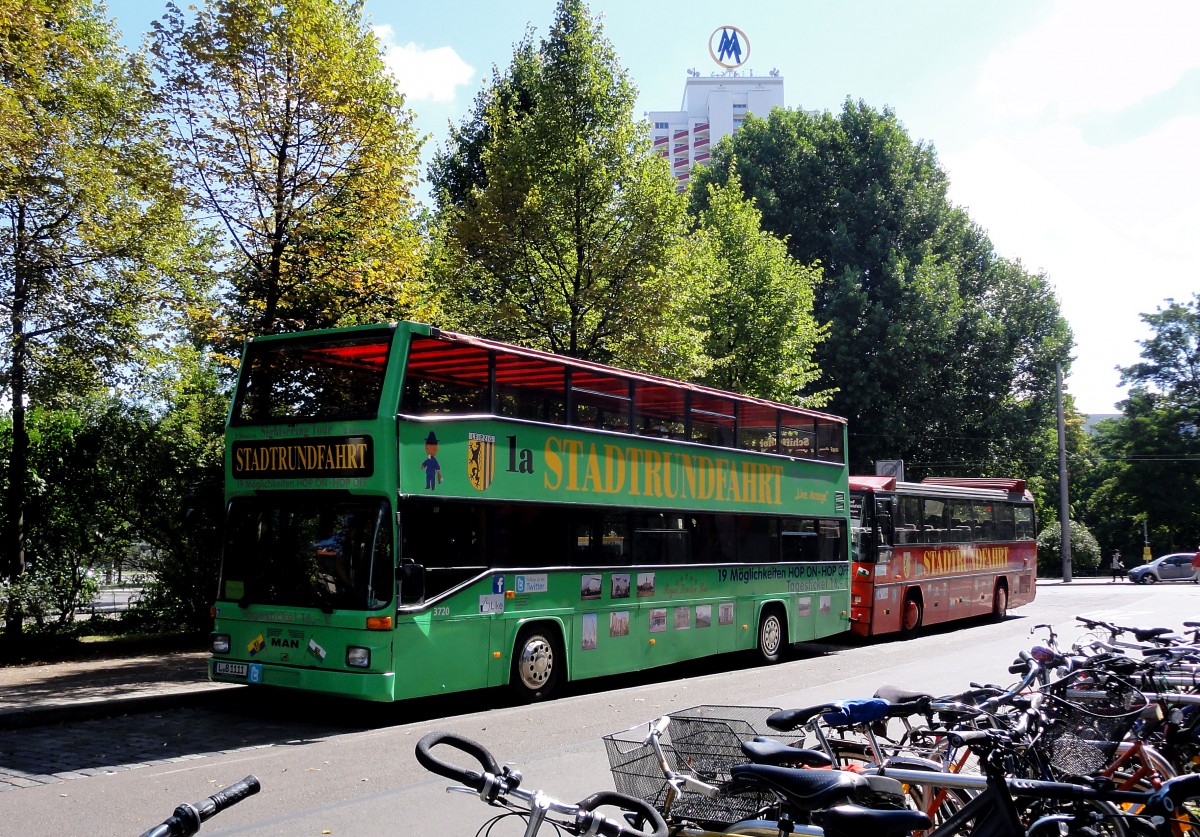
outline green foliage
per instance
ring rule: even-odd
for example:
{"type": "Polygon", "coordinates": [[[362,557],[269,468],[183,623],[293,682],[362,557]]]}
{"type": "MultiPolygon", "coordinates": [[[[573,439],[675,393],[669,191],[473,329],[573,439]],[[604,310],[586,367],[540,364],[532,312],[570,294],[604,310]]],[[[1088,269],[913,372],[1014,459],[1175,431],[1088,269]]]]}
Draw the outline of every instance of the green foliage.
{"type": "Polygon", "coordinates": [[[744,198],[736,174],[726,186],[711,185],[706,208],[699,213],[697,236],[707,237],[713,249],[712,285],[704,306],[707,354],[715,360],[702,382],[723,389],[811,407],[821,407],[828,403],[831,392],[802,395],[804,389],[818,378],[819,372],[812,359],[816,345],[827,336],[827,329],[819,327],[813,316],[813,293],[822,276],[819,266],[804,267],[788,255],[785,242],[761,229],[761,216],[751,200],[744,198]]]}
{"type": "Polygon", "coordinates": [[[380,321],[404,315],[433,316],[416,275],[423,255],[413,201],[419,145],[411,115],[384,66],[377,41],[364,20],[362,4],[340,0],[210,0],[189,21],[174,3],[154,29],[153,50],[163,82],[163,101],[173,117],[177,135],[171,146],[182,178],[200,214],[216,223],[227,248],[224,268],[231,290],[221,314],[209,326],[209,340],[235,351],[242,335],[380,321]]]}
{"type": "MultiPolygon", "coordinates": [[[[181,307],[194,279],[185,272],[188,229],[182,218],[182,197],[173,187],[173,171],[163,149],[168,135],[152,94],[145,60],[121,50],[100,6],[90,0],[27,3],[0,16],[0,115],[0,209],[6,221],[0,228],[0,311],[6,324],[0,377],[11,412],[6,493],[4,547],[6,577],[20,585],[26,574],[26,507],[37,487],[28,484],[30,438],[26,425],[26,408],[53,408],[101,384],[117,382],[134,370],[141,350],[181,307]]],[[[61,559],[80,550],[85,535],[75,531],[56,534],[55,554],[61,559]]],[[[9,603],[5,631],[14,639],[20,636],[22,613],[19,601],[9,603]]],[[[52,584],[72,586],[71,574],[55,573],[52,584]]]]}
{"type": "MultiPolygon", "coordinates": [[[[1088,528],[1083,523],[1072,520],[1070,524],[1071,565],[1073,576],[1094,576],[1101,573],[1101,552],[1099,544],[1088,528]]],[[[1037,539],[1038,567],[1038,576],[1043,577],[1062,577],[1063,564],[1062,559],[1062,534],[1060,525],[1057,521],[1043,528],[1037,539]]]]}
{"type": "MultiPolygon", "coordinates": [[[[11,588],[24,613],[34,619],[38,629],[52,621],[59,630],[73,622],[78,607],[91,601],[99,586],[93,574],[117,555],[128,552],[135,536],[128,512],[131,506],[130,479],[138,470],[128,467],[145,441],[147,424],[115,403],[81,402],[81,411],[34,409],[29,415],[29,489],[26,506],[27,567],[11,588]]],[[[0,425],[0,442],[6,465],[12,448],[12,424],[0,425]]]]}
{"type": "Polygon", "coordinates": [[[1029,274],[1019,264],[997,257],[984,233],[947,200],[947,179],[929,145],[912,141],[893,113],[848,100],[840,114],[774,110],[767,120],[748,118],[737,134],[718,145],[712,166],[694,175],[693,214],[702,211],[708,201],[707,184],[728,182],[734,159],[744,191],[761,210],[764,228],[787,240],[790,255],[802,264],[821,263],[826,279],[815,287],[816,320],[829,324],[828,338],[816,346],[814,360],[836,391],[828,409],[849,419],[852,468],[870,472],[876,459],[905,459],[910,477],[929,475],[995,475],[1054,478],[1054,361],[1066,359],[1072,339],[1046,276],[1029,274]]]}
{"type": "Polygon", "coordinates": [[[1184,409],[1200,410],[1200,293],[1196,293],[1191,301],[1182,304],[1168,298],[1166,308],[1159,307],[1154,314],[1143,314],[1142,319],[1154,332],[1148,340],[1141,341],[1143,362],[1122,369],[1122,383],[1134,383],[1153,388],[1161,393],[1172,403],[1184,409]]]}
{"type": "Polygon", "coordinates": [[[535,48],[529,35],[515,48],[512,68],[481,95],[474,116],[455,135],[435,166],[441,212],[433,270],[445,289],[447,318],[453,327],[558,353],[689,377],[704,368],[703,355],[691,304],[699,293],[671,258],[699,256],[680,244],[686,232],[684,206],[661,159],[651,155],[646,131],[631,118],[636,94],[600,27],[579,0],[562,0],[549,36],[535,48]]]}
{"type": "Polygon", "coordinates": [[[1151,337],[1141,342],[1143,361],[1122,369],[1122,383],[1133,384],[1119,418],[1099,423],[1091,445],[1094,463],[1089,480],[1088,517],[1108,541],[1132,554],[1147,534],[1154,554],[1191,549],[1200,541],[1200,510],[1194,501],[1200,492],[1200,299],[1200,293],[1184,304],[1169,300],[1154,313],[1141,316],[1152,331],[1151,337]]]}

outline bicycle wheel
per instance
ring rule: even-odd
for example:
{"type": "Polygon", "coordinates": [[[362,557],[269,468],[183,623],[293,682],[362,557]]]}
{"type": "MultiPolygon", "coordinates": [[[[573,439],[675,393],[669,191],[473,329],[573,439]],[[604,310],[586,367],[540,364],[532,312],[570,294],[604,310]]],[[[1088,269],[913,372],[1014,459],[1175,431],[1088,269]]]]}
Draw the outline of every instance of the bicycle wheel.
{"type": "MultiPolygon", "coordinates": [[[[1110,803],[1095,801],[1086,801],[1064,804],[1058,801],[1023,798],[1016,800],[1022,821],[1028,829],[1041,817],[1056,814],[1070,814],[1074,817],[1066,822],[1049,824],[1028,835],[1028,837],[1057,837],[1061,834],[1067,837],[1131,837],[1130,828],[1137,822],[1126,817],[1126,813],[1117,806],[1110,803]]],[[[1152,826],[1150,831],[1142,833],[1156,834],[1152,826]]]]}
{"type": "MultiPolygon", "coordinates": [[[[911,783],[902,783],[906,807],[926,813],[933,821],[934,830],[959,811],[974,796],[971,792],[961,789],[939,788],[911,783]]],[[[862,746],[852,742],[832,742],[836,758],[835,763],[843,769],[859,772],[876,766],[862,746]]],[[[937,772],[938,766],[904,762],[900,765],[907,769],[927,769],[931,772],[937,772]]]]}

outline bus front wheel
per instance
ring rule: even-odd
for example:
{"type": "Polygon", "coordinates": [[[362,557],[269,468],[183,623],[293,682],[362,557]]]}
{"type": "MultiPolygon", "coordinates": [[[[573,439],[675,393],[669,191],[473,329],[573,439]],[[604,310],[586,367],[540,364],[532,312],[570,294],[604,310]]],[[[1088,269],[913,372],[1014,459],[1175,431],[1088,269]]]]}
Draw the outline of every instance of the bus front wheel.
{"type": "Polygon", "coordinates": [[[758,655],[763,662],[771,664],[776,663],[782,660],[786,646],[786,625],[783,616],[778,607],[771,607],[764,610],[760,620],[758,635],[758,655]]]}
{"type": "Polygon", "coordinates": [[[556,630],[544,625],[534,625],[522,629],[515,643],[510,684],[517,697],[524,702],[533,702],[546,699],[556,691],[565,660],[556,630]]]}
{"type": "Polygon", "coordinates": [[[923,623],[923,605],[919,594],[910,592],[906,597],[901,617],[901,636],[907,638],[915,636],[923,623]]]}

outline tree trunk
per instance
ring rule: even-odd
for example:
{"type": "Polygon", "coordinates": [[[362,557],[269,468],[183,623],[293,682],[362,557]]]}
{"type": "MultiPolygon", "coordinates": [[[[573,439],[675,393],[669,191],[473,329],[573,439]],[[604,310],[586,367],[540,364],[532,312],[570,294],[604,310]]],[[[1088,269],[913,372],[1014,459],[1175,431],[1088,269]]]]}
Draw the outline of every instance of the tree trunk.
{"type": "MultiPolygon", "coordinates": [[[[25,309],[28,296],[29,267],[26,258],[26,237],[24,207],[19,207],[15,227],[13,303],[10,319],[10,339],[12,348],[9,376],[12,405],[12,447],[10,459],[8,492],[5,501],[7,525],[4,535],[4,551],[7,555],[6,576],[12,582],[18,581],[25,571],[25,510],[29,441],[26,425],[25,395],[26,391],[25,309]]],[[[23,612],[20,604],[9,600],[4,633],[10,649],[20,642],[23,624],[23,612]]]]}

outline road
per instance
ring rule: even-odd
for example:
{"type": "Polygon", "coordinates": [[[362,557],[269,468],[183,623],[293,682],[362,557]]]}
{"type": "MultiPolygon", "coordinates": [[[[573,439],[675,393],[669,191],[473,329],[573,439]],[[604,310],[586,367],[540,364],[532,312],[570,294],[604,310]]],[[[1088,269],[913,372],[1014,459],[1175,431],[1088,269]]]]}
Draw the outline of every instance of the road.
{"type": "MultiPolygon", "coordinates": [[[[210,821],[203,835],[404,835],[425,832],[472,835],[491,813],[476,797],[445,794],[446,781],[424,771],[413,759],[414,744],[425,732],[443,728],[483,741],[502,761],[516,762],[530,787],[540,787],[560,799],[577,800],[594,791],[612,787],[602,736],[699,703],[796,707],[831,699],[868,696],[882,683],[945,694],[965,687],[969,681],[1011,682],[1006,668],[1018,651],[1034,643],[1029,630],[1040,621],[1054,623],[1068,641],[1078,634],[1071,619],[1078,612],[1127,624],[1176,626],[1200,615],[1200,599],[1191,585],[1086,584],[1042,586],[1037,601],[1000,624],[973,624],[953,630],[931,631],[913,640],[860,643],[841,641],[810,647],[806,653],[777,667],[758,667],[733,658],[586,684],[559,700],[532,706],[508,706],[499,692],[380,707],[241,689],[223,706],[15,732],[29,738],[6,741],[3,749],[30,761],[47,760],[46,775],[86,763],[75,775],[0,794],[0,833],[137,835],[162,819],[180,802],[194,801],[252,772],[262,780],[264,792],[210,821]]],[[[499,827],[496,837],[522,832],[499,827]]]]}

